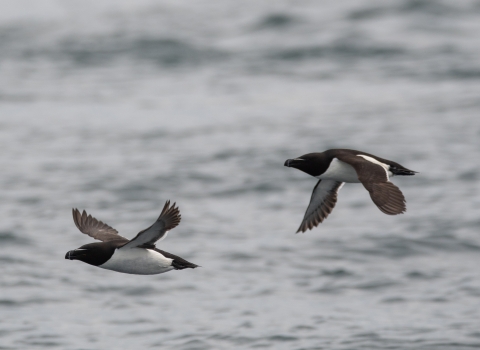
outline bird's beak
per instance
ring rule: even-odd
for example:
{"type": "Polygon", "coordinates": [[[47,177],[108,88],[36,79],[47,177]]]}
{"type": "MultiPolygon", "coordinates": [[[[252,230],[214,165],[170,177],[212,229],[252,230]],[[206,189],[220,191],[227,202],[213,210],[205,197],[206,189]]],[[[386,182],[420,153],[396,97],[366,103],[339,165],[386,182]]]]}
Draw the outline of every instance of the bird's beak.
{"type": "Polygon", "coordinates": [[[294,159],[287,159],[284,164],[284,166],[289,167],[296,167],[295,165],[301,164],[305,162],[305,160],[301,158],[296,158],[294,159]]]}
{"type": "Polygon", "coordinates": [[[65,256],[65,259],[72,260],[77,260],[80,256],[85,255],[85,250],[83,249],[78,249],[76,250],[72,250],[67,252],[65,256]]]}

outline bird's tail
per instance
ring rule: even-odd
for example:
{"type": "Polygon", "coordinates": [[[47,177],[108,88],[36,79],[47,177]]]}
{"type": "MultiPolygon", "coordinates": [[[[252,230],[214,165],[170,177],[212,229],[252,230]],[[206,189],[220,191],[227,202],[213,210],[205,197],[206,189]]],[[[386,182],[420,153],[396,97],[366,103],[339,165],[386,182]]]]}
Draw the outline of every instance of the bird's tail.
{"type": "Polygon", "coordinates": [[[389,170],[395,175],[405,175],[409,176],[410,175],[414,175],[419,172],[410,170],[406,168],[401,168],[393,166],[390,166],[389,170]]]}
{"type": "Polygon", "coordinates": [[[175,259],[172,261],[172,265],[176,270],[180,270],[184,269],[189,268],[195,269],[194,268],[198,267],[198,265],[191,263],[183,259],[179,260],[175,259]]]}
{"type": "Polygon", "coordinates": [[[176,270],[180,270],[188,268],[194,268],[199,267],[198,265],[191,263],[188,261],[180,257],[162,250],[155,248],[155,252],[156,251],[160,253],[167,258],[172,259],[172,265],[176,270]]]}

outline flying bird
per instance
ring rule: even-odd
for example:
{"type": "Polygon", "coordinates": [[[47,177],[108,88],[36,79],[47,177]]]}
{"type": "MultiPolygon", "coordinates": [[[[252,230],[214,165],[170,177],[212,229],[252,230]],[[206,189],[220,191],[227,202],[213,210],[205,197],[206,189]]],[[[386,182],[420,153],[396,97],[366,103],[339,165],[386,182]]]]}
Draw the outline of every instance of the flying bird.
{"type": "Polygon", "coordinates": [[[330,214],[336,204],[338,192],[345,183],[362,183],[377,207],[384,213],[390,215],[402,214],[406,211],[406,200],[399,188],[390,181],[390,177],[397,175],[413,175],[417,172],[408,169],[397,163],[371,154],[355,150],[345,149],[332,149],[319,153],[309,153],[294,159],[287,159],[284,166],[296,168],[310,175],[319,179],[313,190],[310,201],[302,222],[297,232],[304,232],[317,226],[330,214]]]}
{"type": "Polygon", "coordinates": [[[167,201],[160,215],[154,224],[140,232],[131,240],[119,235],[117,230],[87,214],[84,209],[83,214],[77,209],[72,209],[74,223],[81,232],[101,242],[87,244],[66,253],[65,259],[74,260],[79,260],[91,265],[106,269],[124,273],[142,275],[158,274],[174,270],[181,270],[187,268],[194,268],[198,266],[172,254],[156,248],[155,243],[165,238],[170,230],[174,228],[180,223],[181,217],[178,207],[174,204],[170,207],[170,201],[167,201]]]}

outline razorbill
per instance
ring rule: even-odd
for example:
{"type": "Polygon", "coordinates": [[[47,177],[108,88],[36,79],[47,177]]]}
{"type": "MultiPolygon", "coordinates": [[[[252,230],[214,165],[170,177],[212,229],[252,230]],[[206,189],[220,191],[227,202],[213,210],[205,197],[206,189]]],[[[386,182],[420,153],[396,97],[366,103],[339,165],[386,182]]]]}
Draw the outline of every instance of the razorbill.
{"type": "Polygon", "coordinates": [[[170,206],[170,201],[167,201],[157,221],[151,226],[141,231],[131,240],[119,235],[117,230],[87,214],[84,209],[82,215],[78,209],[72,209],[73,219],[78,229],[83,233],[103,242],[86,244],[77,249],[67,252],[65,258],[71,260],[79,260],[98,267],[123,273],[143,275],[160,274],[174,269],[179,270],[187,268],[196,268],[196,265],[170,253],[155,248],[155,242],[164,239],[170,230],[174,228],[180,223],[181,217],[178,207],[170,206]]]}
{"type": "Polygon", "coordinates": [[[383,213],[390,215],[397,215],[406,211],[406,200],[399,188],[389,181],[390,176],[401,175],[413,175],[417,172],[408,169],[397,163],[365,152],[347,149],[333,149],[318,153],[309,153],[294,159],[287,159],[284,166],[296,168],[319,179],[313,190],[309,204],[302,222],[297,232],[303,232],[317,226],[330,214],[336,204],[338,191],[346,183],[357,183],[361,182],[370,194],[372,200],[383,213]]]}

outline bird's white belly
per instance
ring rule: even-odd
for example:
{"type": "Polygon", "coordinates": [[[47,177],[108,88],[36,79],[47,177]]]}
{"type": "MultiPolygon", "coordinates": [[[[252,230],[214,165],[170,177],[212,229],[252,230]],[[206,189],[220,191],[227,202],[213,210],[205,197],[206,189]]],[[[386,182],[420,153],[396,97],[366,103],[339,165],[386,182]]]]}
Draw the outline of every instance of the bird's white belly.
{"type": "Polygon", "coordinates": [[[326,172],[316,177],[319,179],[332,180],[341,182],[354,183],[360,183],[358,176],[354,168],[350,165],[335,158],[331,162],[326,172]]]}
{"type": "Polygon", "coordinates": [[[98,266],[102,268],[124,273],[144,275],[158,274],[167,272],[173,269],[172,262],[173,260],[165,257],[161,254],[152,250],[140,248],[132,248],[130,249],[117,249],[109,260],[105,263],[98,266]]]}

